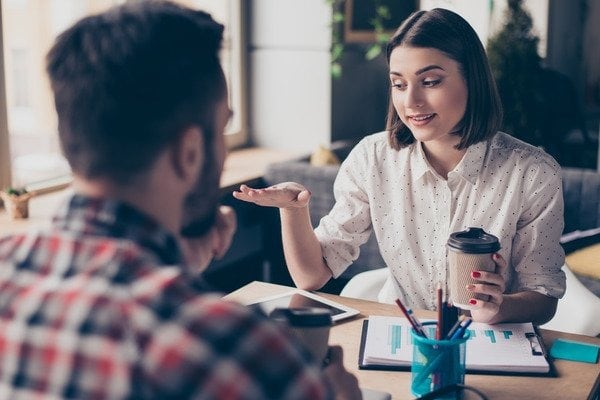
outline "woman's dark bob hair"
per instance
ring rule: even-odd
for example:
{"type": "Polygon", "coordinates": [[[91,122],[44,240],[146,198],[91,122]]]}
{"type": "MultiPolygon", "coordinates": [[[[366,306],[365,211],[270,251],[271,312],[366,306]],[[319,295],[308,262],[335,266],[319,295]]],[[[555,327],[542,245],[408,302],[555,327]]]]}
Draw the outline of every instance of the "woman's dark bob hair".
{"type": "MultiPolygon", "coordinates": [[[[460,15],[445,9],[436,8],[429,11],[416,11],[404,21],[387,44],[387,54],[388,66],[392,51],[399,46],[436,49],[457,62],[467,85],[468,96],[465,114],[457,132],[461,139],[456,148],[464,149],[471,145],[488,139],[500,129],[502,118],[502,108],[499,96],[483,46],[473,28],[460,15]]],[[[397,150],[407,146],[415,141],[413,134],[399,118],[393,105],[391,93],[386,128],[389,133],[389,141],[392,147],[397,150]]]]}

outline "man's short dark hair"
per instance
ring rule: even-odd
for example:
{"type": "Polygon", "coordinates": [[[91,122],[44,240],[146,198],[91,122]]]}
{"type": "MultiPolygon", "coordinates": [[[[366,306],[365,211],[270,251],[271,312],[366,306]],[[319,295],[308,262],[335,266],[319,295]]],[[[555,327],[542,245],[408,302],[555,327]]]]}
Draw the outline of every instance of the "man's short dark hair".
{"type": "Polygon", "coordinates": [[[203,129],[207,149],[212,149],[215,105],[225,97],[226,87],[218,56],[222,40],[223,26],[214,21],[208,14],[164,1],[143,1],[120,6],[103,13],[84,18],[60,35],[47,56],[47,68],[55,98],[61,146],[74,172],[86,178],[106,177],[121,183],[126,183],[153,163],[158,155],[170,143],[175,141],[186,128],[197,125],[203,129]]]}
{"type": "MultiPolygon", "coordinates": [[[[465,114],[461,123],[461,129],[456,133],[462,138],[456,148],[463,149],[473,144],[487,139],[497,133],[502,121],[502,106],[493,76],[482,44],[473,28],[459,15],[447,9],[436,8],[429,11],[417,11],[401,24],[387,45],[387,58],[389,63],[392,51],[399,46],[436,49],[458,63],[467,85],[468,96],[465,114]]],[[[407,146],[415,141],[411,131],[402,123],[393,105],[390,94],[387,127],[391,146],[396,149],[407,146]]]]}

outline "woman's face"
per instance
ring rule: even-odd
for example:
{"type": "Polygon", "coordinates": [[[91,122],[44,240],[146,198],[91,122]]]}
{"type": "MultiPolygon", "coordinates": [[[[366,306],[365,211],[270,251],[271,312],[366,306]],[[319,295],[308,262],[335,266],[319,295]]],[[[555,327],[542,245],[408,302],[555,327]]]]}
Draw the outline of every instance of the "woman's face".
{"type": "Polygon", "coordinates": [[[438,50],[431,48],[422,48],[399,46],[392,51],[390,58],[390,79],[392,87],[392,101],[395,109],[402,122],[410,129],[416,140],[423,142],[434,141],[445,141],[455,144],[459,141],[459,136],[449,134],[456,131],[465,113],[468,95],[467,86],[458,63],[438,50]]]}

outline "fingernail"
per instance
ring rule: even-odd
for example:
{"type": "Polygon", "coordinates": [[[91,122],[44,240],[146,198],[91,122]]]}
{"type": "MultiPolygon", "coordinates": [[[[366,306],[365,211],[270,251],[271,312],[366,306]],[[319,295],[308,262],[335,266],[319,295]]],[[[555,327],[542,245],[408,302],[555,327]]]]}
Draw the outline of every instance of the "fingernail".
{"type": "Polygon", "coordinates": [[[470,291],[474,290],[475,289],[475,285],[469,284],[470,285],[466,285],[466,289],[470,291]]]}
{"type": "Polygon", "coordinates": [[[494,252],[493,257],[495,260],[499,260],[500,259],[500,255],[497,253],[495,253],[494,252]]]}
{"type": "Polygon", "coordinates": [[[481,277],[481,273],[478,271],[473,271],[471,274],[473,278],[479,278],[481,277]]]}
{"type": "Polygon", "coordinates": [[[469,304],[474,305],[478,304],[477,303],[477,300],[474,299],[470,299],[469,302],[469,304]]]}

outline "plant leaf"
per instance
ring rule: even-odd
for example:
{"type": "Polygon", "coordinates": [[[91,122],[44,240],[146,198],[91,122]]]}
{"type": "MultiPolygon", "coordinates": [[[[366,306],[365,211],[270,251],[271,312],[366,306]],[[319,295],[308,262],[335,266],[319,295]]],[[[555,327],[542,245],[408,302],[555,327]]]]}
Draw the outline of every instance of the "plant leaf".
{"type": "Polygon", "coordinates": [[[372,60],[376,58],[382,51],[382,50],[381,46],[376,44],[369,47],[368,51],[366,52],[365,57],[368,60],[372,60]]]}
{"type": "Polygon", "coordinates": [[[390,37],[390,35],[386,33],[382,32],[380,32],[376,34],[376,41],[379,43],[386,43],[389,41],[390,37]]]}
{"type": "Polygon", "coordinates": [[[332,17],[332,21],[335,23],[339,23],[344,21],[345,17],[344,16],[341,12],[334,12],[332,17]]]}
{"type": "Polygon", "coordinates": [[[342,75],[342,68],[340,64],[336,62],[335,62],[331,64],[331,75],[335,78],[337,79],[341,77],[342,75]]]}
{"type": "Polygon", "coordinates": [[[339,43],[337,43],[333,45],[331,51],[331,57],[333,61],[340,59],[343,53],[344,47],[344,45],[339,43]]]}

